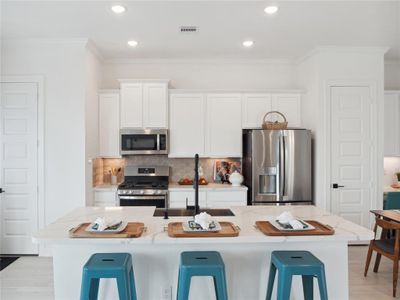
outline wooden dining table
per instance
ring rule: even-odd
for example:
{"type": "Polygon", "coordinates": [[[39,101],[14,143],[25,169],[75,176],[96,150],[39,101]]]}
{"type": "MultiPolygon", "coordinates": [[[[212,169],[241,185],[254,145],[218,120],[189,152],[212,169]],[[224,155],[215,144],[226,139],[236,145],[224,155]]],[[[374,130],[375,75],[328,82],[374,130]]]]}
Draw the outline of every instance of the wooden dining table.
{"type": "Polygon", "coordinates": [[[382,218],[388,219],[392,221],[400,223],[400,210],[371,210],[371,213],[375,214],[377,216],[384,217],[382,218]]]}

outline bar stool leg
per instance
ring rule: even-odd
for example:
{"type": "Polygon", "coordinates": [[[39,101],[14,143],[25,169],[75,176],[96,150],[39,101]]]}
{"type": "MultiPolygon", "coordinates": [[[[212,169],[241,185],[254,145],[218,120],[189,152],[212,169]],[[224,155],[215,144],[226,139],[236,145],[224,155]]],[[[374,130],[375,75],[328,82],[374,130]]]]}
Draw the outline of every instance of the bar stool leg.
{"type": "Polygon", "coordinates": [[[187,300],[189,297],[190,284],[191,280],[191,275],[186,273],[187,272],[180,271],[179,274],[178,279],[178,283],[177,300],[187,300]]]}
{"type": "Polygon", "coordinates": [[[303,289],[304,299],[307,300],[313,300],[313,280],[314,276],[310,275],[303,275],[302,278],[303,289]]]}
{"type": "Polygon", "coordinates": [[[291,287],[292,279],[292,274],[288,273],[283,270],[279,270],[278,277],[278,295],[277,299],[280,300],[289,300],[290,298],[291,287]]]}
{"type": "Polygon", "coordinates": [[[118,291],[120,300],[131,299],[130,287],[129,286],[128,277],[124,274],[118,274],[117,279],[116,277],[117,281],[118,291]]]}
{"type": "Polygon", "coordinates": [[[226,300],[228,299],[227,288],[226,283],[225,272],[226,271],[222,270],[218,272],[217,272],[216,276],[213,276],[213,278],[215,290],[217,300],[226,300]]]}
{"type": "Polygon", "coordinates": [[[131,266],[128,276],[129,283],[131,298],[131,300],[137,300],[136,289],[135,285],[135,281],[133,269],[131,266]]]}
{"type": "Polygon", "coordinates": [[[328,297],[326,279],[324,269],[317,273],[319,274],[317,275],[318,279],[318,283],[319,287],[320,295],[321,300],[328,300],[328,297]]]}
{"type": "Polygon", "coordinates": [[[276,275],[276,268],[274,264],[272,263],[271,262],[270,267],[268,282],[268,286],[267,291],[266,300],[271,300],[275,277],[276,275]]]}
{"type": "Polygon", "coordinates": [[[99,283],[99,279],[97,278],[92,278],[91,276],[87,275],[84,274],[83,277],[82,281],[82,285],[80,299],[83,300],[97,300],[98,296],[99,283]]]}

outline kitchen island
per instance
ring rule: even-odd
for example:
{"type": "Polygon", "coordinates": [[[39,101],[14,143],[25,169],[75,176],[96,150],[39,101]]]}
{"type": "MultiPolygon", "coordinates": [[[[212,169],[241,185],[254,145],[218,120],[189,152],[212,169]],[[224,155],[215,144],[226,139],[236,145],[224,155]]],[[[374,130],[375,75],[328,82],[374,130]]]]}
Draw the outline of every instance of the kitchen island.
{"type": "MultiPolygon", "coordinates": [[[[55,299],[60,300],[79,299],[82,269],[91,254],[102,252],[132,252],[138,299],[152,300],[175,299],[179,264],[179,256],[182,251],[203,250],[214,250],[220,252],[225,261],[229,299],[236,300],[256,300],[265,298],[271,251],[276,250],[309,250],[324,262],[326,271],[329,299],[348,300],[348,265],[347,242],[355,240],[369,240],[373,238],[373,232],[313,206],[249,206],[247,207],[231,207],[235,217],[214,217],[219,221],[229,221],[240,227],[240,236],[231,238],[170,238],[164,228],[170,222],[187,220],[187,217],[165,219],[153,216],[155,207],[112,207],[106,208],[92,207],[78,208],[40,231],[32,238],[36,242],[51,247],[53,255],[55,299]],[[67,231],[81,223],[95,220],[98,216],[145,223],[146,230],[140,238],[130,239],[70,239],[67,231]],[[335,228],[335,234],[330,236],[312,236],[274,237],[266,236],[254,227],[255,221],[264,220],[271,220],[285,210],[289,211],[296,217],[308,220],[316,220],[335,228]]],[[[212,278],[197,277],[192,279],[190,299],[215,299],[212,278]]],[[[101,280],[99,299],[118,299],[115,281],[109,280],[101,280]]],[[[301,279],[295,277],[292,286],[292,299],[303,299],[301,279]]],[[[315,283],[315,295],[319,295],[317,287],[315,283]]]]}

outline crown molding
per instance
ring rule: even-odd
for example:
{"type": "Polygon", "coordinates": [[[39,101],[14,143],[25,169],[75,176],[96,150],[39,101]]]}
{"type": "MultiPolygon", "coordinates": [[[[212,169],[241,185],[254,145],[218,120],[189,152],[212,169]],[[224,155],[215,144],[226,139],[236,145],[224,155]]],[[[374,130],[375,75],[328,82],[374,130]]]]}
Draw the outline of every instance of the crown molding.
{"type": "Polygon", "coordinates": [[[391,47],[369,46],[319,46],[306,53],[305,55],[301,56],[294,60],[294,64],[297,65],[303,62],[313,56],[322,53],[363,53],[380,54],[384,55],[391,47]]]}
{"type": "Polygon", "coordinates": [[[69,43],[73,43],[85,45],[88,43],[89,39],[85,38],[3,38],[2,37],[1,42],[8,43],[6,42],[13,43],[30,43],[34,44],[45,43],[53,43],[58,44],[69,43]]]}
{"type": "Polygon", "coordinates": [[[144,59],[136,58],[111,58],[103,60],[104,64],[244,64],[283,65],[293,66],[293,61],[290,59],[222,59],[178,59],[158,58],[152,59],[142,58],[144,59]]]}
{"type": "Polygon", "coordinates": [[[97,47],[96,45],[92,40],[88,39],[86,44],[86,48],[101,62],[104,62],[104,57],[100,51],[97,47]]]}

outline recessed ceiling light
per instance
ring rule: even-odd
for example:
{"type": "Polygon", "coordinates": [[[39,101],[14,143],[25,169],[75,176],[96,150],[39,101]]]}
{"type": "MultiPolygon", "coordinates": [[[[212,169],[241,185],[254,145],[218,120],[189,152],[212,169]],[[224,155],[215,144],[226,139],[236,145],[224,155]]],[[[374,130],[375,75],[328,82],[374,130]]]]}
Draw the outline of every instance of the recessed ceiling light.
{"type": "Polygon", "coordinates": [[[245,41],[242,43],[244,47],[247,47],[248,48],[253,46],[254,44],[254,42],[250,40],[246,40],[248,41],[245,41]]]}
{"type": "Polygon", "coordinates": [[[264,10],[265,13],[270,14],[274,14],[278,11],[278,7],[276,6],[267,6],[264,10]]]}
{"type": "Polygon", "coordinates": [[[131,47],[136,47],[138,44],[138,42],[134,40],[131,40],[126,43],[131,47]]]}
{"type": "Polygon", "coordinates": [[[126,11],[126,8],[123,6],[119,5],[115,5],[111,7],[111,9],[114,13],[119,14],[120,14],[126,11]]]}

